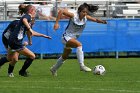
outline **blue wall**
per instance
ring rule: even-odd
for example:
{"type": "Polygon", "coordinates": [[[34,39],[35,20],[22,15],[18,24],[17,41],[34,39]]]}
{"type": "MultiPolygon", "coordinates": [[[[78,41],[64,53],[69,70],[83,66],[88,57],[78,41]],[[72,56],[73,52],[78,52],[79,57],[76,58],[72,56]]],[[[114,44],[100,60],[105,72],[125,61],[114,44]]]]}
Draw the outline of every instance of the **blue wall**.
{"type": "MultiPolygon", "coordinates": [[[[108,21],[108,24],[101,24],[93,22],[88,21],[85,29],[82,34],[82,35],[79,39],[82,43],[84,52],[94,52],[105,51],[103,52],[109,51],[107,52],[116,51],[140,51],[140,19],[111,19],[106,21],[108,21]]],[[[49,35],[52,37],[52,40],[46,39],[45,38],[33,37],[33,44],[32,46],[28,46],[33,52],[38,53],[44,54],[47,53],[62,53],[63,49],[63,45],[61,42],[61,36],[66,27],[68,23],[68,21],[64,20],[66,21],[60,21],[60,29],[59,29],[56,31],[53,30],[54,21],[36,21],[36,22],[33,28],[36,31],[44,34],[49,35]]],[[[11,21],[1,21],[0,23],[0,39],[2,33],[3,31],[9,23],[11,21]]],[[[1,40],[1,38],[0,40],[0,54],[2,54],[6,53],[6,50],[5,50],[1,40]]],[[[75,52],[75,50],[72,51],[75,52]]]]}

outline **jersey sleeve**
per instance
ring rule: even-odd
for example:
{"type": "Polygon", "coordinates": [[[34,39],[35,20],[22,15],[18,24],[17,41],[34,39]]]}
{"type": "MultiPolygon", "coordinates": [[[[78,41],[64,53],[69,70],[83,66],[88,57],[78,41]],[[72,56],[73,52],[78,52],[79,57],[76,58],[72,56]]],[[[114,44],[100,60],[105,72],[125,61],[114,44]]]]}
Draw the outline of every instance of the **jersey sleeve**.
{"type": "MultiPolygon", "coordinates": [[[[30,26],[31,22],[31,16],[26,14],[26,16],[25,14],[22,18],[22,22],[23,24],[23,19],[26,18],[30,26]]],[[[27,30],[26,26],[25,29],[27,30]]]]}
{"type": "Polygon", "coordinates": [[[29,15],[24,15],[22,18],[22,22],[25,17],[28,21],[28,23],[31,22],[31,16],[29,15]]]}

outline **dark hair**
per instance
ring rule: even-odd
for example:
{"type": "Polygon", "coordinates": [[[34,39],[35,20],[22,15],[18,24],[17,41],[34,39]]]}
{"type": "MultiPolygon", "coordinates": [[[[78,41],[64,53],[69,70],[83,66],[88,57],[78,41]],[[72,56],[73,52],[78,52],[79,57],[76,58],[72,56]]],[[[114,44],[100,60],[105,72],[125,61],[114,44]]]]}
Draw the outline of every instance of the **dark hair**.
{"type": "Polygon", "coordinates": [[[85,8],[87,8],[89,12],[91,12],[92,13],[97,11],[99,7],[96,5],[84,3],[78,7],[78,13],[79,13],[85,8]]]}
{"type": "Polygon", "coordinates": [[[26,9],[26,5],[25,4],[21,4],[18,6],[19,12],[17,12],[21,15],[26,13],[26,11],[24,10],[26,10],[25,7],[26,9]]]}
{"type": "Polygon", "coordinates": [[[97,11],[99,7],[100,6],[96,5],[89,4],[89,11],[92,12],[92,13],[97,11]]]}

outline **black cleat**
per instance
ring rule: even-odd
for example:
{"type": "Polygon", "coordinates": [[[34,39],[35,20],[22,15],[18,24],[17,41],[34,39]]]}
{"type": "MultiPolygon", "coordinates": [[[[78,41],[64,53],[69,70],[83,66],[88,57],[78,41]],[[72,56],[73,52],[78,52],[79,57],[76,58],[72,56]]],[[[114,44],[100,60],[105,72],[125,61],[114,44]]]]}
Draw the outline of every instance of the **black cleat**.
{"type": "Polygon", "coordinates": [[[28,77],[29,76],[28,72],[24,71],[26,72],[20,71],[19,70],[19,75],[24,77],[28,77]]]}

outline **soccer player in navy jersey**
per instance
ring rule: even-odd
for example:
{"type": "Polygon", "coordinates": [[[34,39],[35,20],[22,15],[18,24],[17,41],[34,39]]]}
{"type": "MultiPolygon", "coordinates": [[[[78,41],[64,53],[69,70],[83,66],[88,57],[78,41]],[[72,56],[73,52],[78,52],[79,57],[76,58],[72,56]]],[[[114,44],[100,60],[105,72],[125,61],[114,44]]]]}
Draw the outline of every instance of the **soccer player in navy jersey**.
{"type": "MultiPolygon", "coordinates": [[[[32,45],[32,42],[31,37],[34,36],[40,36],[40,34],[32,30],[30,23],[31,25],[31,20],[34,16],[35,18],[36,11],[35,7],[31,5],[28,5],[26,8],[26,12],[27,10],[26,14],[21,17],[19,23],[12,33],[11,33],[9,37],[8,44],[10,48],[8,48],[8,56],[7,56],[9,60],[12,60],[12,56],[13,57],[15,52],[19,52],[18,53],[23,55],[27,57],[26,62],[25,60],[24,64],[19,72],[19,75],[27,77],[25,76],[28,76],[27,71],[26,71],[29,66],[30,66],[32,62],[35,58],[35,54],[27,48],[22,44],[23,40],[23,39],[25,36],[26,34],[28,38],[28,41],[29,45],[32,45]]],[[[43,36],[50,39],[51,37],[44,35],[43,36]]]]}
{"type": "MultiPolygon", "coordinates": [[[[6,28],[2,34],[2,41],[6,49],[7,51],[8,49],[8,41],[10,34],[14,29],[15,27],[16,29],[18,22],[19,24],[19,19],[12,21],[6,28]]],[[[2,57],[0,60],[0,67],[5,63],[9,62],[8,75],[10,77],[14,77],[13,73],[12,73],[14,68],[14,64],[17,62],[14,62],[14,60],[10,62],[8,61],[7,57],[2,57]]],[[[18,8],[19,8],[19,15],[23,15],[25,13],[25,9],[26,5],[24,4],[20,4],[18,8]]],[[[16,55],[18,56],[19,55],[17,51],[15,54],[16,55]]],[[[17,58],[15,55],[15,59],[17,59],[17,58]]],[[[27,45],[27,43],[23,44],[26,45],[27,45]]]]}
{"type": "MultiPolygon", "coordinates": [[[[9,64],[9,66],[8,73],[10,77],[14,77],[12,72],[14,68],[14,67],[13,63],[14,65],[18,60],[18,55],[21,54],[22,54],[28,57],[25,62],[22,68],[19,72],[19,75],[24,76],[28,76],[26,70],[30,65],[35,57],[35,54],[27,48],[24,46],[28,44],[26,43],[23,44],[23,39],[25,36],[27,32],[28,40],[30,41],[28,42],[31,46],[32,43],[31,38],[33,36],[39,36],[44,37],[50,39],[51,39],[51,37],[43,34],[38,33],[38,32],[33,31],[31,27],[32,21],[31,19],[34,18],[36,11],[35,12],[35,7],[31,5],[29,5],[25,7],[25,10],[26,14],[22,16],[18,22],[18,24],[14,25],[17,27],[13,29],[12,30],[10,33],[11,34],[7,34],[8,40],[8,44],[9,48],[8,49],[8,53],[7,57],[8,59],[4,58],[6,59],[1,58],[0,61],[0,66],[4,64],[4,62],[8,61],[12,61],[11,62],[12,65],[9,64]]],[[[10,28],[10,24],[7,28],[8,29],[9,27],[10,29],[13,27],[10,28]]],[[[5,31],[3,31],[8,33],[8,30],[5,31]]],[[[5,32],[4,35],[6,35],[5,32]]]]}

